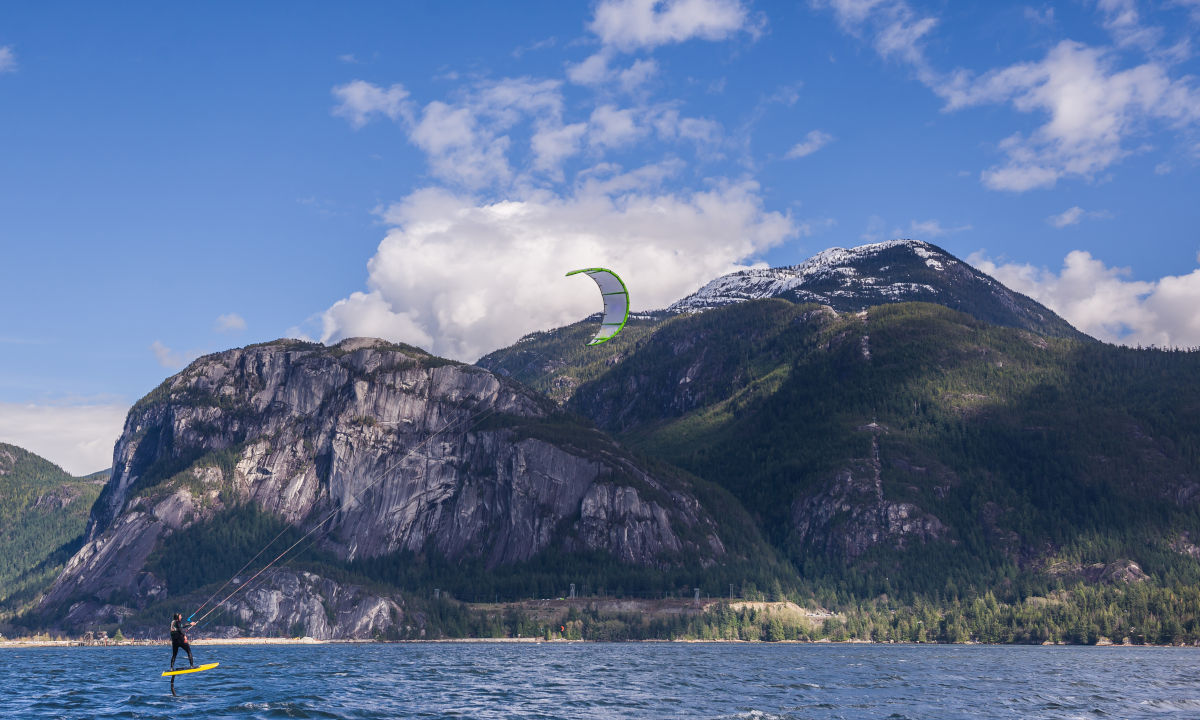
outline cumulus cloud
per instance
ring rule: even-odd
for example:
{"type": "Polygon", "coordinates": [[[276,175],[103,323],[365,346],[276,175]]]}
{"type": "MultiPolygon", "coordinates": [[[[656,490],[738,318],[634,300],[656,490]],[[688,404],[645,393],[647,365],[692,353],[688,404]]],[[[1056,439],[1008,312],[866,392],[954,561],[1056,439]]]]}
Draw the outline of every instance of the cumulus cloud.
{"type": "Polygon", "coordinates": [[[995,262],[979,252],[967,257],[970,263],[1008,286],[1037,300],[1061,315],[1079,329],[1099,339],[1119,344],[1167,347],[1200,347],[1200,316],[1195,310],[1200,304],[1200,269],[1182,276],[1168,276],[1152,281],[1129,280],[1129,268],[1109,267],[1086,251],[1076,250],[1067,255],[1059,272],[1026,264],[995,262]]]}
{"type": "Polygon", "coordinates": [[[401,84],[395,84],[386,89],[361,80],[355,80],[349,83],[334,87],[331,92],[340,103],[331,111],[334,115],[346,118],[355,129],[360,128],[367,124],[373,117],[381,115],[394,120],[411,117],[412,110],[408,101],[409,93],[401,84]]]}
{"type": "Polygon", "coordinates": [[[593,111],[589,121],[589,139],[591,144],[601,147],[614,148],[630,144],[646,133],[646,128],[638,123],[633,108],[621,108],[611,105],[602,105],[593,111]]]}
{"type": "Polygon", "coordinates": [[[531,147],[534,157],[533,165],[534,169],[546,172],[558,179],[562,179],[561,166],[566,160],[580,152],[581,141],[588,128],[587,123],[574,123],[567,125],[550,125],[537,130],[531,141],[531,147]]]}
{"type": "Polygon", "coordinates": [[[804,157],[816,152],[827,145],[834,140],[833,136],[820,130],[812,130],[806,135],[804,140],[796,144],[786,153],[785,157],[791,159],[804,157]]]}
{"type": "Polygon", "coordinates": [[[1013,134],[999,145],[1008,156],[1008,163],[982,172],[983,183],[992,189],[1018,191],[1051,186],[1066,175],[1091,178],[1127,155],[1123,140],[1143,130],[1149,120],[1160,120],[1178,128],[1200,122],[1200,95],[1190,78],[1170,79],[1164,66],[1153,61],[1125,70],[1116,70],[1114,58],[1106,51],[1067,40],[1058,44],[1039,62],[1018,64],[974,78],[961,72],[938,89],[950,110],[981,104],[1010,102],[1018,111],[1045,113],[1049,120],[1031,134],[1013,134]]]}
{"type": "Polygon", "coordinates": [[[742,31],[757,34],[758,26],[739,0],[604,0],[597,6],[590,28],[604,44],[625,51],[652,48],[663,45],[684,42],[691,39],[722,40],[742,31]]]}
{"type": "Polygon", "coordinates": [[[17,66],[15,54],[10,46],[0,46],[0,73],[9,72],[15,72],[17,66]]]}
{"type": "Polygon", "coordinates": [[[0,440],[26,449],[50,460],[73,475],[83,475],[110,467],[115,443],[121,433],[128,406],[121,404],[102,403],[69,405],[0,403],[0,440]]]}
{"type": "Polygon", "coordinates": [[[218,332],[232,332],[245,330],[247,326],[245,319],[237,313],[229,313],[218,316],[215,322],[214,329],[218,332]]]}
{"type": "MultiPolygon", "coordinates": [[[[562,180],[562,163],[587,147],[606,149],[626,146],[649,136],[664,111],[660,105],[621,107],[609,101],[593,108],[586,122],[566,122],[562,82],[554,79],[505,78],[479,81],[459,89],[449,99],[432,101],[419,108],[410,104],[400,92],[366,84],[350,94],[357,100],[337,106],[334,111],[358,127],[379,113],[398,121],[407,132],[409,140],[426,154],[431,172],[438,179],[473,190],[528,183],[530,170],[553,180],[562,180]],[[395,101],[379,99],[390,95],[395,101]]],[[[699,135],[719,134],[719,125],[698,118],[679,118],[676,110],[675,129],[666,139],[697,141],[699,135]]],[[[612,73],[619,83],[637,84],[653,74],[658,66],[648,61],[639,61],[625,71],[612,73]]]]}
{"type": "Polygon", "coordinates": [[[1013,133],[997,144],[1007,160],[980,173],[980,180],[989,189],[1018,192],[1051,187],[1064,178],[1092,179],[1130,153],[1125,143],[1157,123],[1179,131],[1200,124],[1200,93],[1190,76],[1171,77],[1171,66],[1187,55],[1187,42],[1164,48],[1161,29],[1145,25],[1133,0],[1098,0],[1102,22],[1120,46],[1141,48],[1151,60],[1125,68],[1115,52],[1069,40],[1060,41],[1041,61],[1020,63],[978,74],[961,68],[948,73],[935,68],[928,58],[922,43],[936,25],[936,18],[920,15],[904,0],[814,0],[815,4],[830,8],[842,27],[855,35],[867,36],[882,57],[900,60],[913,68],[918,79],[944,100],[946,112],[986,104],[1010,104],[1015,110],[1047,118],[1034,131],[1013,133]]]}
{"type": "Polygon", "coordinates": [[[593,54],[581,62],[568,65],[566,75],[571,82],[580,85],[590,86],[599,85],[613,79],[614,73],[610,66],[612,59],[612,52],[608,50],[602,50],[593,54]]]}
{"type": "MultiPolygon", "coordinates": [[[[380,213],[390,228],[368,264],[367,286],[344,297],[315,318],[320,330],[308,329],[326,342],[360,334],[408,342],[446,356],[470,361],[529,332],[573,322],[597,310],[595,288],[563,276],[569,270],[608,263],[623,276],[631,288],[635,308],[663,307],[722,273],[738,268],[784,240],[811,232],[811,226],[765,208],[755,182],[686,173],[677,146],[689,145],[703,161],[718,158],[729,143],[721,123],[685,114],[682,101],[656,102],[649,96],[660,69],[656,60],[635,54],[692,39],[718,40],[760,29],[741,0],[599,0],[590,27],[601,44],[588,58],[564,68],[565,79],[509,78],[464,80],[444,97],[423,104],[413,101],[402,86],[381,87],[360,81],[333,88],[339,102],[333,111],[357,128],[377,118],[391,118],[425,155],[436,185],[417,190],[380,213]],[[564,92],[564,82],[595,88],[595,93],[564,92]],[[636,157],[640,166],[629,171],[612,160],[636,157]]],[[[178,353],[155,347],[165,362],[181,361],[178,353]]],[[[809,138],[823,144],[829,140],[821,133],[809,138]]],[[[294,327],[288,334],[302,336],[306,330],[294,327]]]]}
{"type": "Polygon", "coordinates": [[[392,227],[369,263],[368,288],[337,303],[322,315],[322,342],[358,335],[379,336],[424,347],[440,355],[471,361],[530,332],[573,322],[598,310],[595,288],[563,275],[580,267],[607,266],[618,272],[628,284],[635,309],[662,308],[716,276],[742,266],[746,260],[796,234],[791,218],[765,209],[754,182],[736,182],[696,191],[672,193],[651,187],[661,176],[660,169],[638,176],[596,173],[567,196],[536,190],[519,199],[489,202],[435,187],[418,191],[387,209],[383,217],[392,227]]]}

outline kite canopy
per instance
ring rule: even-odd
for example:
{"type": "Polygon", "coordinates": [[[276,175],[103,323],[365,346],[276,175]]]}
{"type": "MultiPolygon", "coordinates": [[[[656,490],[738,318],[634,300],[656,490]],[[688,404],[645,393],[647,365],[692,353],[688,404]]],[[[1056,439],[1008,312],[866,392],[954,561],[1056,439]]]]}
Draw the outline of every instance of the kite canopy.
{"type": "Polygon", "coordinates": [[[603,343],[611,339],[619,333],[628,319],[629,299],[627,288],[621,279],[612,271],[604,268],[590,268],[568,272],[567,276],[584,273],[590,276],[597,284],[603,297],[604,309],[601,327],[594,337],[587,343],[589,346],[603,343]]]}

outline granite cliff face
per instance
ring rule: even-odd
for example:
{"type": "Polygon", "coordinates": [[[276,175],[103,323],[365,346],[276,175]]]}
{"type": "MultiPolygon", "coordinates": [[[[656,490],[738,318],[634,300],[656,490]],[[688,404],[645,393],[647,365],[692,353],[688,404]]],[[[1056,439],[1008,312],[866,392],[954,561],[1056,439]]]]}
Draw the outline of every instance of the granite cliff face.
{"type": "Polygon", "coordinates": [[[920,544],[945,538],[949,531],[940,520],[914,503],[886,499],[884,491],[878,439],[873,437],[870,458],[852,460],[836,472],[831,480],[817,492],[799,497],[792,504],[792,531],[794,539],[801,544],[849,562],[854,560],[873,547],[879,545],[902,550],[920,544]]]}
{"type": "MultiPolygon", "coordinates": [[[[42,601],[41,609],[75,627],[131,613],[172,595],[171,581],[147,569],[147,561],[171,534],[203,525],[223,512],[249,504],[305,532],[313,529],[319,548],[345,562],[403,551],[432,551],[449,560],[470,559],[491,567],[528,560],[550,547],[563,551],[601,551],[629,564],[667,568],[684,556],[709,564],[726,553],[715,522],[684,480],[648,472],[605,435],[577,424],[535,393],[478,367],[446,362],[413,348],[353,338],[331,347],[286,340],[205,356],[163,384],[132,408],[115,449],[112,476],[94,507],[83,545],[42,601]]],[[[271,582],[232,601],[241,626],[260,632],[288,632],[299,627],[315,637],[369,636],[405,622],[401,602],[305,573],[273,573],[271,582]]]]}

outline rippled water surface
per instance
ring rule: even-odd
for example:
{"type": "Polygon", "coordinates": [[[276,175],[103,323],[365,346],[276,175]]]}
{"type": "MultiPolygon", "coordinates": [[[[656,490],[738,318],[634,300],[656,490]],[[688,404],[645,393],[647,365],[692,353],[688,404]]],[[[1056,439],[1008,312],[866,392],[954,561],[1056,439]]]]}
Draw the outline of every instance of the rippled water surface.
{"type": "Polygon", "coordinates": [[[217,670],[179,677],[172,697],[168,680],[158,676],[169,660],[169,647],[0,649],[0,718],[938,718],[1200,718],[1200,650],[1140,648],[715,644],[534,644],[465,643],[435,644],[197,647],[197,662],[221,662],[217,670]]]}

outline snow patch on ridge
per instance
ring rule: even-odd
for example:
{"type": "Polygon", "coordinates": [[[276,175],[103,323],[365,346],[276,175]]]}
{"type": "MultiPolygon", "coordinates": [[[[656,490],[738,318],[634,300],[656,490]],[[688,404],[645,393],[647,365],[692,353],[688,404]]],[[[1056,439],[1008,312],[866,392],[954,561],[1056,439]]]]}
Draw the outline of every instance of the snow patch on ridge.
{"type": "MultiPolygon", "coordinates": [[[[897,239],[851,248],[830,248],[815,255],[801,264],[788,267],[752,269],[729,274],[711,281],[695,293],[672,304],[667,310],[676,313],[695,312],[749,300],[790,295],[802,300],[824,303],[835,297],[852,298],[867,290],[870,294],[898,298],[918,292],[937,294],[938,290],[927,284],[907,282],[893,282],[866,274],[861,266],[887,250],[898,247],[906,248],[933,270],[942,271],[954,259],[920,240],[897,239]],[[827,285],[831,281],[838,283],[839,289],[816,291],[806,287],[819,281],[827,285]]],[[[883,265],[872,269],[880,274],[888,271],[892,265],[883,265]]]]}

